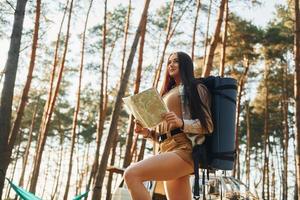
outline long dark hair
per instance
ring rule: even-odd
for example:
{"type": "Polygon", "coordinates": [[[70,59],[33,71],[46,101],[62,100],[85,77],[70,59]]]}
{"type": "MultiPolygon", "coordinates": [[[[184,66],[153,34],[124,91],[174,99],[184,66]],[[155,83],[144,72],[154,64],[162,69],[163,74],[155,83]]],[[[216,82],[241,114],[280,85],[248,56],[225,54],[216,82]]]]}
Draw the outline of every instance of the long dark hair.
{"type": "MultiPolygon", "coordinates": [[[[197,88],[197,81],[194,76],[194,67],[193,62],[189,55],[183,52],[181,52],[171,53],[168,59],[169,60],[171,55],[176,54],[177,54],[178,58],[179,66],[179,70],[181,81],[184,87],[184,96],[187,103],[188,101],[188,106],[189,106],[192,119],[199,119],[202,126],[208,131],[208,124],[204,110],[207,109],[199,96],[197,88]]],[[[162,86],[161,93],[162,96],[168,92],[170,90],[176,86],[176,84],[174,78],[169,75],[168,70],[166,70],[164,81],[162,86]]]]}

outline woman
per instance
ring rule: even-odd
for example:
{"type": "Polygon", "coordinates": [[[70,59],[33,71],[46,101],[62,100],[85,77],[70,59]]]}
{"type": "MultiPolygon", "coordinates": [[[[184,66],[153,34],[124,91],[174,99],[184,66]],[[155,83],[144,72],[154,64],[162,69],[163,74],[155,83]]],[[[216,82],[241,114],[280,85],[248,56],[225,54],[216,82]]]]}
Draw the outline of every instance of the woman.
{"type": "Polygon", "coordinates": [[[193,67],[193,63],[190,57],[186,53],[180,52],[172,53],[168,59],[167,68],[164,82],[162,86],[161,94],[170,112],[163,114],[164,121],[159,124],[155,129],[151,130],[144,128],[137,120],[135,126],[135,132],[144,136],[144,138],[149,138],[159,142],[160,152],[159,154],[131,165],[125,170],[124,178],[133,199],[134,200],[151,200],[150,195],[142,183],[148,180],[160,181],[164,181],[164,186],[168,200],[187,200],[191,199],[191,189],[189,180],[189,176],[193,171],[192,148],[193,142],[201,143],[205,140],[203,134],[211,133],[213,128],[210,111],[209,112],[210,102],[210,98],[206,87],[202,84],[197,84],[194,77],[193,67]]]}

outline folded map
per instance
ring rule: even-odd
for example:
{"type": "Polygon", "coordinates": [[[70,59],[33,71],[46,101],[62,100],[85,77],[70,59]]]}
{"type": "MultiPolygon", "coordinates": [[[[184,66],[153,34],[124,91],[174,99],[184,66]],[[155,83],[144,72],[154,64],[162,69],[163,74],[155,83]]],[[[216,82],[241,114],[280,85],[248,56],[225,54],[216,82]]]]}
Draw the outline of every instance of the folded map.
{"type": "Polygon", "coordinates": [[[156,88],[151,88],[144,91],[134,95],[123,98],[123,100],[125,104],[127,109],[135,118],[136,119],[140,121],[144,127],[151,128],[157,125],[161,122],[163,121],[162,114],[168,112],[168,109],[161,97],[157,91],[156,88]]]}

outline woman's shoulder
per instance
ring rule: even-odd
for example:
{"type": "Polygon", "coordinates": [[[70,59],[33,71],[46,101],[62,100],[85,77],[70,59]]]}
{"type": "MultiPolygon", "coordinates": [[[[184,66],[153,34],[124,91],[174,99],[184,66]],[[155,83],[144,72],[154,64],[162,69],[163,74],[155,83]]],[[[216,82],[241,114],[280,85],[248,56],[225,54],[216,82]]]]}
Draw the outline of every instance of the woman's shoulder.
{"type": "Polygon", "coordinates": [[[162,96],[163,98],[168,95],[169,95],[174,92],[178,92],[179,86],[174,87],[172,88],[163,95],[162,96]]]}
{"type": "Polygon", "coordinates": [[[199,93],[203,93],[205,95],[209,94],[209,91],[205,84],[204,85],[201,81],[197,81],[196,80],[195,85],[199,93]]]}
{"type": "Polygon", "coordinates": [[[201,81],[197,81],[196,83],[195,81],[195,85],[197,89],[200,99],[201,97],[202,102],[204,102],[206,104],[210,104],[211,95],[208,89],[201,81]]]}

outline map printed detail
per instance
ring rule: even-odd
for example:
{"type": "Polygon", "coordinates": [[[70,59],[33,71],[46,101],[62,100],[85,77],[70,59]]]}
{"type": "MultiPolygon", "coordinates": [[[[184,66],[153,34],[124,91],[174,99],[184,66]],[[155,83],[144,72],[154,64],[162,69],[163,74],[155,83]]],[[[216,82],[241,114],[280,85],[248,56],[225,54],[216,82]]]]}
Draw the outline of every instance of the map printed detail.
{"type": "Polygon", "coordinates": [[[161,122],[163,121],[162,114],[168,112],[168,108],[167,107],[160,96],[155,88],[150,88],[138,94],[123,98],[123,100],[129,112],[134,115],[134,117],[142,123],[144,127],[151,128],[157,125],[161,122]]]}

